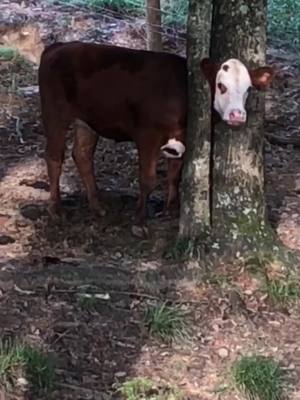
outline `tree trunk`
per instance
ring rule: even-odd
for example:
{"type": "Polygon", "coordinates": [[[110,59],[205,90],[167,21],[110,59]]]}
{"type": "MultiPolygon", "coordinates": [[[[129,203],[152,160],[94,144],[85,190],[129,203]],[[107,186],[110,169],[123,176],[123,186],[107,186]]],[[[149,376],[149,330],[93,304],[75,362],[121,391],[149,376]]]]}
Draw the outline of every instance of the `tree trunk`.
{"type": "Polygon", "coordinates": [[[162,51],[162,47],[161,24],[161,19],[160,0],[147,0],[146,4],[147,26],[147,46],[148,50],[157,51],[162,51]]]}
{"type": "MultiPolygon", "coordinates": [[[[182,197],[179,236],[174,250],[177,256],[195,256],[207,265],[213,266],[222,261],[236,258],[242,262],[249,257],[275,259],[282,265],[292,265],[294,258],[277,240],[266,219],[266,211],[264,195],[263,134],[264,102],[264,94],[254,89],[249,97],[248,112],[248,120],[246,126],[237,130],[231,129],[222,122],[216,125],[212,133],[210,125],[210,92],[200,72],[200,60],[207,54],[210,26],[211,0],[190,0],[189,7],[188,30],[189,107],[188,112],[187,147],[182,183],[182,197]]],[[[265,64],[266,44],[266,0],[214,0],[212,13],[211,56],[215,61],[224,61],[230,57],[238,58],[250,68],[265,64]]]]}
{"type": "MultiPolygon", "coordinates": [[[[229,251],[230,255],[238,255],[248,250],[253,251],[258,250],[264,242],[271,240],[266,224],[264,189],[263,145],[264,141],[263,127],[264,109],[264,94],[253,89],[248,103],[248,121],[244,128],[236,130],[231,129],[223,123],[216,126],[214,132],[213,166],[212,185],[212,230],[218,238],[215,248],[219,249],[222,254],[229,251]]],[[[217,61],[224,61],[230,57],[238,58],[249,67],[255,67],[265,64],[266,44],[266,0],[214,0],[212,37],[211,35],[211,57],[217,61]]]]}
{"type": "Polygon", "coordinates": [[[209,183],[211,119],[211,96],[209,87],[200,70],[200,61],[209,54],[209,47],[211,24],[211,15],[212,7],[211,0],[189,0],[189,7],[187,41],[188,73],[188,90],[189,94],[188,113],[187,140],[187,150],[185,156],[185,162],[182,179],[182,187],[181,210],[179,234],[181,238],[195,239],[206,234],[210,223],[210,213],[209,206],[210,202],[209,183]]]}

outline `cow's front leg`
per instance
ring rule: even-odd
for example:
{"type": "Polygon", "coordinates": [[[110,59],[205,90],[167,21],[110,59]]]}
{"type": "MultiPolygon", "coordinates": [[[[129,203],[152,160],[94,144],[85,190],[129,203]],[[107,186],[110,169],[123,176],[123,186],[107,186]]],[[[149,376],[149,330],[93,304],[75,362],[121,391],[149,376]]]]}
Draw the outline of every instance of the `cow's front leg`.
{"type": "Polygon", "coordinates": [[[155,143],[152,139],[152,142],[146,143],[146,141],[142,143],[138,146],[139,160],[139,173],[140,193],[137,211],[137,222],[140,224],[144,224],[147,212],[147,202],[148,198],[151,193],[155,188],[157,183],[157,164],[160,148],[159,143],[155,143]]]}
{"type": "Polygon", "coordinates": [[[174,212],[178,217],[180,204],[179,193],[179,185],[180,183],[183,164],[183,159],[181,158],[179,159],[168,159],[168,163],[167,186],[167,197],[164,209],[164,215],[168,212],[174,212]]]}

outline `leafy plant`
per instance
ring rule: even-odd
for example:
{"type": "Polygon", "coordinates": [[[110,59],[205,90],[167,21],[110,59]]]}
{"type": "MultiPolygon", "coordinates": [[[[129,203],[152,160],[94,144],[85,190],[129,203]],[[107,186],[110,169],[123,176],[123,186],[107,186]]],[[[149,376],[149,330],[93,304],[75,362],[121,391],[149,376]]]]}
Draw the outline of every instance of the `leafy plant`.
{"type": "Polygon", "coordinates": [[[266,291],[269,297],[274,303],[278,303],[282,305],[286,305],[300,298],[300,287],[298,282],[294,279],[289,279],[288,277],[285,279],[266,279],[266,291]]]}
{"type": "Polygon", "coordinates": [[[134,378],[123,383],[119,390],[122,394],[126,400],[183,400],[182,396],[179,391],[165,384],[159,384],[151,380],[146,378],[138,377],[139,378],[134,378]]]}

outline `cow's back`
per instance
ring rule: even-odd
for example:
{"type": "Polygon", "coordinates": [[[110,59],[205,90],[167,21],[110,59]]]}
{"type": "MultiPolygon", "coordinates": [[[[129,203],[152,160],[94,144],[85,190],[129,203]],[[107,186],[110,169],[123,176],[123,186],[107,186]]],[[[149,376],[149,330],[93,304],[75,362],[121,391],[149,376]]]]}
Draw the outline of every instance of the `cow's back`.
{"type": "Polygon", "coordinates": [[[81,119],[102,135],[119,140],[136,140],[141,131],[157,131],[166,133],[184,126],[186,122],[187,83],[186,60],[176,55],[123,48],[119,47],[77,42],[57,43],[46,48],[42,55],[39,73],[39,80],[42,108],[54,111],[54,104],[60,104],[56,111],[62,113],[71,113],[73,118],[81,119]]]}

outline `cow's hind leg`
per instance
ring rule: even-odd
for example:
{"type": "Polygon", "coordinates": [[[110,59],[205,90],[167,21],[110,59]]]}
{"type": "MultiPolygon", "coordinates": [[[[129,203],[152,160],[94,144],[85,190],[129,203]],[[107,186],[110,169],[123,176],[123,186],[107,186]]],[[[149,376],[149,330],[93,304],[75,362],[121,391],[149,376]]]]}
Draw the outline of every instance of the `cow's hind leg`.
{"type": "Polygon", "coordinates": [[[98,135],[96,134],[86,126],[80,123],[76,125],[75,132],[75,137],[73,150],[72,155],[80,175],[85,187],[90,208],[94,212],[98,215],[103,216],[105,213],[104,209],[100,206],[98,195],[98,190],[94,173],[94,155],[96,147],[98,140],[98,135]]]}
{"type": "Polygon", "coordinates": [[[56,126],[49,129],[47,129],[46,144],[46,161],[47,165],[50,188],[50,199],[49,203],[48,210],[51,216],[55,216],[59,214],[60,208],[60,193],[59,184],[63,161],[64,161],[65,145],[66,139],[67,129],[60,126],[56,126]]]}

